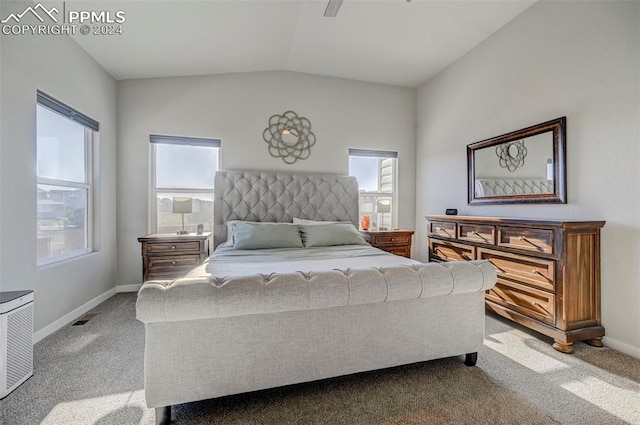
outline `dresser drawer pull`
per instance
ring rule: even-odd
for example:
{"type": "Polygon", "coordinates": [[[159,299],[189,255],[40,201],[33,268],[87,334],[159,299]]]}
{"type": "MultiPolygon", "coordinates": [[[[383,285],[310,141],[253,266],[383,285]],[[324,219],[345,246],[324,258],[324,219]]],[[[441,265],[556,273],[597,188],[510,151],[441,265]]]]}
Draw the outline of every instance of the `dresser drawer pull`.
{"type": "Polygon", "coordinates": [[[505,273],[505,270],[496,265],[493,261],[489,260],[490,263],[499,271],[503,273],[505,273]]]}
{"type": "Polygon", "coordinates": [[[535,307],[537,307],[541,310],[549,314],[549,311],[544,308],[541,304],[536,301],[533,301],[532,304],[535,307]]]}
{"type": "Polygon", "coordinates": [[[451,236],[451,235],[445,228],[441,227],[437,227],[437,230],[438,232],[442,232],[446,234],[447,236],[451,236]]]}
{"type": "Polygon", "coordinates": [[[530,272],[534,275],[539,276],[543,278],[549,282],[552,282],[552,279],[551,279],[542,273],[535,269],[530,272]]]}
{"type": "Polygon", "coordinates": [[[392,238],[390,239],[392,243],[393,242],[395,241],[395,238],[392,238]]]}
{"type": "Polygon", "coordinates": [[[171,262],[172,265],[176,265],[177,263],[175,260],[171,262]]]}
{"type": "Polygon", "coordinates": [[[519,236],[518,240],[523,241],[535,247],[539,250],[542,250],[543,248],[531,241],[525,237],[523,236],[519,236]]]}
{"type": "Polygon", "coordinates": [[[487,242],[490,241],[482,235],[476,231],[472,231],[472,234],[478,237],[484,241],[487,242]]]}
{"type": "Polygon", "coordinates": [[[171,245],[170,249],[176,249],[176,246],[175,245],[171,245]]]}

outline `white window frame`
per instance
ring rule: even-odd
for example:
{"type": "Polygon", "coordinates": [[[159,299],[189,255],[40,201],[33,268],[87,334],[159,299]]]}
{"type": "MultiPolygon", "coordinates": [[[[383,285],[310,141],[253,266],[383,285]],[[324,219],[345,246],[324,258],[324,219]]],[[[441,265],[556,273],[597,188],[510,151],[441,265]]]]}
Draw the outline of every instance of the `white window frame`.
{"type": "MultiPolygon", "coordinates": [[[[382,159],[387,158],[391,158],[395,159],[393,174],[393,179],[392,192],[372,191],[363,192],[359,190],[359,206],[361,203],[361,198],[364,196],[391,198],[391,228],[393,229],[398,227],[398,202],[397,198],[398,188],[398,152],[394,151],[388,151],[365,149],[361,149],[349,148],[349,157],[356,156],[382,159]]],[[[361,218],[362,214],[363,213],[359,213],[361,218]]],[[[352,173],[350,169],[348,173],[352,173]]]]}
{"type": "Polygon", "coordinates": [[[43,107],[68,119],[84,126],[84,166],[85,174],[83,182],[41,177],[36,173],[36,188],[40,185],[47,185],[86,190],[87,195],[84,221],[85,225],[84,240],[84,248],[57,255],[37,259],[37,267],[42,267],[80,257],[95,251],[94,242],[94,154],[95,149],[94,145],[97,141],[97,134],[99,130],[99,123],[85,115],[66,105],[43,92],[37,90],[37,105],[43,107]]]}
{"type": "MultiPolygon", "coordinates": [[[[165,188],[158,189],[156,180],[157,162],[157,154],[156,148],[158,144],[179,144],[191,146],[206,146],[218,149],[218,161],[217,168],[219,171],[222,161],[221,139],[211,139],[175,136],[150,135],[150,164],[149,207],[148,209],[149,213],[148,220],[149,226],[148,231],[152,234],[157,233],[157,197],[159,193],[174,193],[188,196],[205,192],[203,189],[165,188]]],[[[211,192],[213,196],[213,188],[211,192]]]]}

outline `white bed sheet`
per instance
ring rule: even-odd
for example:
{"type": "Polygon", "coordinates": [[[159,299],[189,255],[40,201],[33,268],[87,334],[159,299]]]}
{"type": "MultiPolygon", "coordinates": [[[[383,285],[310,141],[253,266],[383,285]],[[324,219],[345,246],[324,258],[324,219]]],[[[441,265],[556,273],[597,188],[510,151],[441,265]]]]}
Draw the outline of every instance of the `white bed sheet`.
{"type": "Polygon", "coordinates": [[[359,269],[373,267],[386,267],[402,265],[420,264],[417,261],[394,255],[370,246],[356,245],[309,248],[289,248],[246,250],[235,250],[225,247],[220,247],[201,265],[191,271],[186,277],[219,276],[233,276],[259,274],[323,271],[338,269],[359,269]]]}

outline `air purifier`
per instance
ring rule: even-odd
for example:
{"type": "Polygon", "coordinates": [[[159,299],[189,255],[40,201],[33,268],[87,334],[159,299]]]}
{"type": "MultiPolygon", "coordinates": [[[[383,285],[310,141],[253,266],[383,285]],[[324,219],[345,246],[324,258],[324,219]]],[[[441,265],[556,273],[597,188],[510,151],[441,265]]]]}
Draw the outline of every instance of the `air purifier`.
{"type": "Polygon", "coordinates": [[[33,338],[34,300],[33,291],[16,291],[0,292],[0,399],[4,398],[33,375],[33,338]]]}

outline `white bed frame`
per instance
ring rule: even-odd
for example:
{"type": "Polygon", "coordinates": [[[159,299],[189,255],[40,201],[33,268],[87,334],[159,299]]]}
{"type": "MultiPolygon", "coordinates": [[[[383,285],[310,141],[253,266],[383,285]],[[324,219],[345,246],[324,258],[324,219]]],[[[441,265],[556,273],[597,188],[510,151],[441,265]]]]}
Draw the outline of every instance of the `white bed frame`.
{"type": "MultiPolygon", "coordinates": [[[[137,306],[137,318],[145,323],[145,395],[148,406],[156,408],[156,424],[170,424],[171,405],[315,380],[464,354],[466,366],[474,365],[483,342],[485,318],[484,291],[492,287],[496,280],[495,269],[487,262],[454,262],[441,265],[433,263],[384,269],[317,272],[313,278],[332,283],[317,285],[320,295],[318,305],[302,308],[283,307],[273,311],[267,309],[229,314],[221,309],[221,287],[207,280],[197,279],[144,284],[140,291],[137,306]],[[353,282],[359,278],[365,291],[370,285],[382,285],[387,294],[378,300],[373,297],[355,302],[353,282]],[[329,295],[348,290],[348,301],[341,304],[329,295]],[[394,280],[386,276],[401,276],[394,280]]],[[[290,222],[293,216],[310,219],[358,221],[358,193],[355,179],[348,177],[250,172],[218,172],[215,184],[215,245],[226,240],[226,221],[230,219],[290,222]]],[[[292,275],[282,277],[291,280],[288,284],[312,292],[308,276],[292,275]]],[[[232,285],[250,286],[257,276],[237,277],[232,285]]]]}

